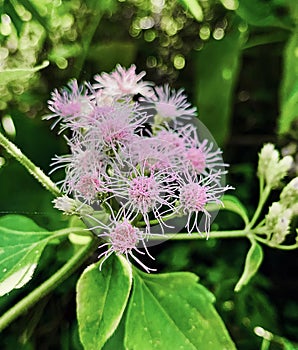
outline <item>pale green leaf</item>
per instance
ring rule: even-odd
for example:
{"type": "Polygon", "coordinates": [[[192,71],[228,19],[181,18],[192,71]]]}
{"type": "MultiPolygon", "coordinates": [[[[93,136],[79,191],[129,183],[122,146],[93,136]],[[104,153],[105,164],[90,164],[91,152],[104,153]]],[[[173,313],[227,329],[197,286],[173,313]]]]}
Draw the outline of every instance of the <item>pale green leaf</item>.
{"type": "Polygon", "coordinates": [[[126,306],[130,291],[132,282],[132,277],[130,264],[121,256],[112,256],[103,266],[101,271],[99,270],[100,262],[91,265],[85,269],[78,282],[77,287],[77,314],[79,326],[79,332],[81,341],[85,348],[89,350],[96,350],[101,349],[106,342],[112,335],[119,324],[126,306]]]}
{"type": "Polygon", "coordinates": [[[30,67],[18,68],[10,69],[0,70],[0,80],[2,84],[5,84],[11,81],[17,80],[19,79],[23,79],[42,69],[46,68],[49,64],[49,61],[45,60],[42,64],[39,65],[34,67],[30,67]]]}
{"type": "Polygon", "coordinates": [[[251,246],[246,257],[245,265],[243,273],[240,279],[236,285],[234,289],[237,293],[238,292],[242,289],[242,287],[246,285],[257,272],[262,262],[263,258],[263,252],[262,248],[258,243],[254,241],[251,246]]]}
{"type": "Polygon", "coordinates": [[[38,226],[30,219],[20,215],[7,215],[0,218],[0,296],[2,296],[16,288],[20,288],[24,285],[31,279],[39,260],[43,250],[52,235],[38,226]]]}
{"type": "Polygon", "coordinates": [[[204,16],[202,8],[198,1],[199,0],[179,0],[182,4],[192,15],[198,22],[202,22],[204,18],[204,16]]]}
{"type": "Polygon", "coordinates": [[[125,333],[125,345],[126,349],[135,350],[147,350],[182,349],[186,350],[209,349],[233,350],[235,347],[222,321],[213,306],[214,296],[201,285],[197,283],[198,277],[191,273],[172,273],[156,275],[143,274],[139,271],[134,274],[133,292],[131,296],[127,313],[125,333]]]}

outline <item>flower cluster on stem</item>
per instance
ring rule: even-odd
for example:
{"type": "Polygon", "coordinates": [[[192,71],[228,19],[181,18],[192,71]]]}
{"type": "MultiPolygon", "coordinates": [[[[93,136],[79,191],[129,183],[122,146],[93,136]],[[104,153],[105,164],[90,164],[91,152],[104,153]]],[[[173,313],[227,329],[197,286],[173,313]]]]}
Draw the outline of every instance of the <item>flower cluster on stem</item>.
{"type": "MultiPolygon", "coordinates": [[[[106,223],[97,220],[95,225],[88,228],[94,231],[103,240],[101,257],[107,258],[112,253],[123,254],[139,263],[146,271],[150,271],[135,254],[142,254],[141,247],[150,255],[145,245],[153,234],[152,225],[157,223],[161,236],[169,225],[166,218],[186,216],[185,226],[189,234],[193,232],[205,233],[207,238],[210,228],[210,215],[206,208],[209,203],[221,203],[220,198],[231,187],[222,185],[222,177],[226,172],[220,149],[209,140],[199,138],[197,127],[191,123],[191,118],[196,117],[196,108],[192,107],[182,89],[177,91],[167,86],[155,86],[150,82],[142,81],[146,72],[137,73],[134,65],[127,69],[118,65],[112,73],[103,73],[94,77],[95,83],[87,83],[80,87],[74,79],[63,91],[55,90],[49,103],[50,114],[47,119],[58,118],[54,124],[60,123],[60,132],[69,129],[72,136],[67,140],[71,151],[69,155],[56,156],[53,161],[53,171],[60,168],[65,168],[65,178],[59,183],[64,194],[72,196],[83,205],[106,211],[110,216],[110,222],[106,223]],[[198,223],[203,222],[203,230],[198,223]]],[[[75,206],[79,212],[77,201],[68,203],[65,197],[55,201],[55,206],[67,213],[71,212],[75,206]]],[[[90,218],[93,214],[85,212],[83,216],[90,218]]]]}

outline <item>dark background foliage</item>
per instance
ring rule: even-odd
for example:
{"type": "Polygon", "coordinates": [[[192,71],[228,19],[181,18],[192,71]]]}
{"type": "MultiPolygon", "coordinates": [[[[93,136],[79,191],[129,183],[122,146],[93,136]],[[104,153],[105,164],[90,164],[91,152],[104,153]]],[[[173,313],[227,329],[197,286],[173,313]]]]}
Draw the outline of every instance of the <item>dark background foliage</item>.
{"type": "MultiPolygon", "coordinates": [[[[0,66],[2,70],[33,67],[48,59],[51,65],[35,74],[0,75],[0,95],[1,131],[17,144],[27,156],[48,174],[51,159],[54,155],[68,153],[64,138],[50,129],[51,123],[41,119],[47,112],[47,102],[53,89],[65,86],[73,77],[82,82],[103,71],[111,71],[118,62],[126,67],[135,62],[138,71],[147,70],[146,80],[151,80],[158,84],[169,83],[176,89],[184,87],[191,102],[198,107],[199,116],[224,151],[224,160],[230,164],[228,182],[236,188],[234,192],[252,214],[258,199],[258,187],[255,173],[258,151],[264,142],[274,142],[284,154],[297,155],[298,65],[297,51],[298,43],[298,6],[291,0],[208,0],[195,1],[202,13],[188,1],[151,0],[25,1],[5,1],[0,2],[1,19],[0,30],[0,66]]],[[[202,283],[217,297],[216,306],[239,349],[258,349],[261,342],[254,332],[254,327],[259,326],[294,342],[298,342],[297,266],[297,251],[287,252],[265,249],[265,259],[260,271],[250,284],[236,295],[233,290],[242,270],[249,244],[244,240],[229,239],[224,241],[168,242],[151,249],[159,271],[191,271],[199,275],[202,283]]],[[[75,284],[80,270],[49,296],[41,301],[37,306],[10,326],[1,336],[1,349],[40,349],[66,349],[81,349],[75,318],[75,284]]],[[[17,213],[28,215],[45,228],[56,229],[66,226],[66,219],[51,206],[52,198],[4,149],[0,149],[0,214],[17,213]]],[[[0,299],[0,308],[2,312],[48,277],[72,255],[72,247],[66,243],[57,250],[51,246],[46,249],[37,272],[29,285],[0,299]]],[[[222,212],[217,216],[213,229],[240,229],[242,224],[235,215],[222,212]]],[[[269,349],[281,349],[286,347],[276,342],[269,349]]],[[[291,174],[297,176],[297,158],[291,174]]],[[[52,174],[55,181],[63,174],[52,174]]]]}

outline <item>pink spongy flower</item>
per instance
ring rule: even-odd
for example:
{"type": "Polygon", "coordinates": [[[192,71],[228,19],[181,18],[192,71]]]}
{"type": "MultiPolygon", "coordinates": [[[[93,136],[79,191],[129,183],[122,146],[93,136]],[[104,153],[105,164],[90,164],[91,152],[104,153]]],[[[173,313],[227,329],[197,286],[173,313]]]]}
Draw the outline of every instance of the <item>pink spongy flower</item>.
{"type": "Polygon", "coordinates": [[[201,140],[200,142],[196,126],[188,125],[183,128],[183,138],[185,146],[184,156],[185,158],[185,163],[189,166],[196,172],[199,174],[207,174],[214,171],[223,170],[227,165],[223,160],[222,155],[222,151],[215,145],[210,141],[206,139],[201,140]]]}
{"type": "Polygon", "coordinates": [[[210,214],[205,207],[209,203],[214,203],[221,204],[220,198],[226,190],[231,189],[230,185],[223,187],[219,185],[219,178],[223,175],[220,171],[211,175],[202,177],[203,176],[198,177],[194,174],[188,173],[184,173],[182,177],[179,180],[179,203],[177,206],[177,211],[187,215],[187,221],[186,226],[188,233],[191,233],[195,228],[200,234],[201,232],[199,225],[199,216],[202,212],[204,223],[204,230],[208,238],[210,227],[210,214]]]}
{"type": "Polygon", "coordinates": [[[98,82],[92,86],[96,89],[103,89],[103,93],[108,96],[117,97],[130,95],[135,95],[140,94],[144,96],[152,96],[152,89],[151,87],[152,83],[143,81],[141,80],[146,73],[144,71],[136,75],[136,66],[134,65],[127,69],[118,64],[113,72],[109,74],[107,73],[102,73],[101,75],[97,75],[93,78],[98,82]]]}
{"type": "Polygon", "coordinates": [[[188,119],[192,117],[196,116],[196,108],[191,106],[191,105],[188,101],[183,89],[175,90],[170,88],[168,84],[154,88],[156,94],[147,98],[141,98],[140,101],[144,102],[144,109],[150,109],[154,108],[159,119],[163,122],[168,122],[172,121],[176,124],[179,124],[179,119],[188,119]]]}
{"type": "Polygon", "coordinates": [[[64,180],[60,181],[61,188],[65,193],[69,194],[71,193],[78,196],[83,199],[84,202],[90,203],[97,198],[98,193],[106,193],[108,189],[106,182],[107,177],[105,173],[105,169],[108,163],[108,159],[104,158],[102,150],[93,143],[89,142],[83,143],[70,141],[68,142],[72,152],[70,155],[58,156],[55,157],[53,162],[51,165],[55,167],[52,172],[60,168],[65,168],[66,175],[64,180]]]}
{"type": "Polygon", "coordinates": [[[135,164],[144,164],[145,167],[150,170],[163,170],[167,172],[172,172],[176,170],[178,164],[180,164],[183,156],[183,148],[176,147],[173,141],[174,141],[174,137],[162,137],[165,135],[158,134],[157,136],[147,137],[142,137],[136,138],[134,142],[130,146],[127,151],[128,154],[131,158],[135,164]]]}
{"type": "Polygon", "coordinates": [[[96,141],[104,147],[102,148],[109,150],[111,149],[115,154],[119,152],[119,147],[127,146],[127,145],[135,140],[136,135],[135,133],[138,128],[142,128],[144,123],[146,122],[148,118],[147,114],[139,110],[138,104],[128,99],[121,102],[116,102],[108,108],[100,109],[98,113],[95,112],[89,119],[85,126],[86,136],[88,139],[96,141]]]}
{"type": "Polygon", "coordinates": [[[175,184],[171,175],[164,171],[150,171],[149,174],[145,164],[139,164],[135,166],[130,162],[126,162],[126,167],[119,167],[115,166],[113,169],[113,176],[110,178],[111,182],[110,189],[117,200],[121,203],[122,208],[134,214],[134,219],[140,214],[142,215],[146,228],[147,232],[150,232],[150,225],[149,214],[152,213],[161,226],[164,224],[162,217],[167,212],[175,210],[173,204],[176,196],[175,193],[176,189],[175,184]]]}
{"type": "Polygon", "coordinates": [[[94,227],[88,228],[91,230],[98,230],[102,232],[98,234],[99,238],[103,239],[104,243],[99,246],[100,250],[108,246],[108,249],[101,253],[97,258],[103,258],[100,265],[100,270],[105,261],[111,254],[124,255],[129,263],[131,258],[136,261],[139,265],[143,267],[145,271],[149,273],[155,270],[148,267],[137,258],[134,254],[135,252],[142,255],[146,254],[137,247],[141,246],[150,258],[154,260],[154,259],[149,253],[146,246],[145,241],[146,234],[138,228],[132,225],[130,217],[125,213],[114,215],[112,208],[110,208],[111,212],[110,220],[107,224],[97,219],[93,216],[87,214],[86,217],[90,217],[91,221],[96,223],[94,227]]]}
{"type": "Polygon", "coordinates": [[[92,111],[93,107],[92,96],[89,96],[87,91],[82,88],[78,86],[77,80],[73,80],[67,85],[69,87],[59,92],[56,88],[52,94],[52,99],[48,101],[48,105],[53,114],[46,116],[46,119],[50,119],[55,117],[59,117],[53,125],[54,128],[58,122],[62,122],[62,129],[70,127],[78,121],[82,116],[87,115],[92,111]]]}

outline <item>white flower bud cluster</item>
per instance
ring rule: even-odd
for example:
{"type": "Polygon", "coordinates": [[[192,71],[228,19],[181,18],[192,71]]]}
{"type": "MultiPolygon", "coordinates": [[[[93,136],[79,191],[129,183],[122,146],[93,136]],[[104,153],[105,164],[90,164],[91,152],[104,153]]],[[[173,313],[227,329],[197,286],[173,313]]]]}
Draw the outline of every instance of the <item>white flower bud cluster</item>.
{"type": "Polygon", "coordinates": [[[268,143],[264,145],[259,155],[258,171],[258,175],[260,178],[264,178],[266,182],[271,188],[275,188],[279,185],[281,180],[286,176],[293,162],[293,158],[290,156],[286,156],[281,159],[280,158],[279,152],[275,149],[273,144],[268,143]]]}
{"type": "Polygon", "coordinates": [[[274,202],[270,208],[268,213],[265,219],[265,225],[267,229],[271,236],[270,245],[274,246],[283,243],[286,237],[290,232],[290,227],[291,219],[293,215],[293,212],[291,208],[284,207],[280,202],[274,202]]]}
{"type": "Polygon", "coordinates": [[[293,179],[283,188],[283,189],[280,195],[280,202],[284,207],[291,208],[293,212],[294,215],[298,215],[298,177],[297,177],[293,179]]]}

